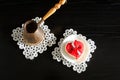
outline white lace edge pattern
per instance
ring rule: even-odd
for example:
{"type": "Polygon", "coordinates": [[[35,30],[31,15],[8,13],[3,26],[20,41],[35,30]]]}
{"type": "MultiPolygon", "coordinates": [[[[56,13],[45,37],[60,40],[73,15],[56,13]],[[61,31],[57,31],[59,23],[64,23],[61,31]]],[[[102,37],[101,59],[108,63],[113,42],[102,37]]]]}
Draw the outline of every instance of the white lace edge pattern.
{"type": "MultiPolygon", "coordinates": [[[[50,30],[47,25],[44,25],[44,21],[39,27],[42,27],[40,28],[44,31],[45,39],[43,41],[38,44],[33,46],[34,45],[28,45],[23,42],[23,28],[24,24],[22,24],[22,27],[17,27],[15,30],[14,28],[12,32],[14,32],[10,35],[12,36],[14,41],[17,41],[17,46],[18,44],[19,48],[25,50],[23,52],[23,56],[24,54],[26,58],[32,60],[39,55],[37,54],[40,53],[44,53],[42,52],[47,50],[47,46],[51,47],[53,44],[56,44],[56,38],[53,33],[50,33],[50,30]]],[[[38,17],[34,18],[36,19],[31,19],[37,22],[37,23],[42,19],[38,17]]]]}
{"type": "Polygon", "coordinates": [[[90,53],[87,57],[87,60],[86,61],[79,64],[77,63],[72,63],[64,58],[61,54],[60,50],[60,46],[64,39],[65,38],[73,34],[78,34],[76,33],[78,32],[73,30],[73,29],[67,29],[63,35],[64,37],[63,39],[62,37],[58,43],[58,47],[56,47],[52,53],[53,57],[53,59],[58,61],[58,62],[62,61],[63,65],[66,65],[68,67],[73,67],[73,70],[78,72],[79,73],[84,72],[86,70],[87,64],[86,62],[89,62],[91,57],[92,57],[92,56],[91,52],[92,54],[96,48],[95,42],[90,39],[86,40],[86,37],[84,36],[81,35],[83,34],[79,34],[77,35],[82,36],[80,37],[84,39],[89,43],[90,47],[90,53]]]}

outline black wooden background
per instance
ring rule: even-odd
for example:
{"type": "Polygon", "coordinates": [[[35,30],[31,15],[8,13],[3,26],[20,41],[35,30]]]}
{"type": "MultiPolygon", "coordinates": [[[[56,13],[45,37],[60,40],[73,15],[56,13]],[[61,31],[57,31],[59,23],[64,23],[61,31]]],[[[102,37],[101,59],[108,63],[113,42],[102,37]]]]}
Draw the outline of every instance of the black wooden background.
{"type": "Polygon", "coordinates": [[[78,74],[71,69],[73,68],[68,68],[61,63],[59,63],[56,61],[52,59],[52,57],[51,53],[57,44],[53,46],[43,53],[33,60],[32,61],[28,60],[26,60],[22,54],[22,50],[20,50],[16,44],[17,43],[12,40],[11,34],[13,29],[17,27],[21,27],[21,24],[25,22],[30,19],[34,18],[37,16],[42,17],[56,2],[57,4],[58,0],[20,0],[14,1],[0,0],[0,80],[30,80],[28,79],[36,80],[120,80],[120,1],[118,0],[103,0],[105,1],[99,0],[68,0],[66,4],[59,9],[56,13],[46,20],[45,24],[48,25],[52,32],[54,33],[58,40],[56,41],[58,42],[65,30],[65,29],[72,28],[82,34],[92,39],[96,42],[97,48],[91,60],[88,64],[87,70],[84,72],[80,74],[78,74]]]}

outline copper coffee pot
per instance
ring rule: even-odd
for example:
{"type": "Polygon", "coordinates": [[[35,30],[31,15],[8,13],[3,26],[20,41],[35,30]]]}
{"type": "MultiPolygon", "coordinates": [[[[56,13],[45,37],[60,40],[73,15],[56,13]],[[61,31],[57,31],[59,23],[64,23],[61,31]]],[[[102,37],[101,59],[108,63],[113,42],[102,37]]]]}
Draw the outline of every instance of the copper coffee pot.
{"type": "Polygon", "coordinates": [[[31,20],[30,20],[26,22],[25,23],[23,27],[24,29],[23,35],[24,41],[25,43],[31,45],[35,45],[43,41],[45,37],[44,34],[43,30],[39,27],[42,22],[44,21],[54,13],[57,12],[55,11],[61,7],[61,5],[65,4],[66,0],[60,0],[59,3],[55,4],[55,6],[49,10],[41,20],[37,23],[35,21],[31,20]]]}

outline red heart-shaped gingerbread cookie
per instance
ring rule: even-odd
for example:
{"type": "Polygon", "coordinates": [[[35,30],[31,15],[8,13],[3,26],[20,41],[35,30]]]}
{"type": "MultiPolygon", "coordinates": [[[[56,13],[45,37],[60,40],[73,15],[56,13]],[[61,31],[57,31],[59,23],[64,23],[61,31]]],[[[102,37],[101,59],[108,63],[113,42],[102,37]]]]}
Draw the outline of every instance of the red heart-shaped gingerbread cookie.
{"type": "Polygon", "coordinates": [[[66,50],[68,53],[69,54],[77,59],[80,57],[83,52],[84,46],[82,42],[75,40],[75,41],[68,43],[67,42],[66,49],[66,50]]]}

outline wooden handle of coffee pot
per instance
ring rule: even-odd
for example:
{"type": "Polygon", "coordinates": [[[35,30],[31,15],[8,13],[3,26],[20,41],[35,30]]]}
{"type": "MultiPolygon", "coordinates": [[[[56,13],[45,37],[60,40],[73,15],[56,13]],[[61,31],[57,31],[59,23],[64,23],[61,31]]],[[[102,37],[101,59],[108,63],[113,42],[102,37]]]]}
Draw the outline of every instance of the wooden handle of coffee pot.
{"type": "Polygon", "coordinates": [[[42,21],[44,21],[49,17],[56,12],[57,8],[58,9],[63,5],[64,5],[67,0],[60,0],[58,4],[57,2],[54,7],[49,10],[43,17],[41,21],[38,22],[39,25],[42,21]]]}

